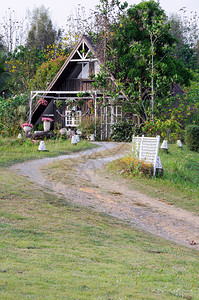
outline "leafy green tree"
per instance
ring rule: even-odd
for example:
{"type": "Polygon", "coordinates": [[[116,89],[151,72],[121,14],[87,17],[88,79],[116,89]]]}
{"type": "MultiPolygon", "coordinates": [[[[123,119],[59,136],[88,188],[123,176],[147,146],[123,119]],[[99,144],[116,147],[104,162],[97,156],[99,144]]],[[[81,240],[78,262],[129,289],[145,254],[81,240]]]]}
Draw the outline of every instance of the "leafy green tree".
{"type": "Polygon", "coordinates": [[[6,64],[6,68],[8,72],[12,75],[12,77],[9,83],[9,88],[13,94],[17,94],[30,92],[29,91],[29,82],[34,76],[38,68],[42,63],[45,60],[43,52],[36,48],[30,50],[26,47],[22,46],[19,46],[19,47],[15,49],[14,53],[10,53],[10,51],[7,55],[6,64]]]}
{"type": "MultiPolygon", "coordinates": [[[[158,2],[152,0],[142,2],[129,8],[126,14],[122,14],[117,22],[110,27],[111,38],[107,44],[107,62],[105,70],[115,75],[117,88],[114,95],[118,95],[119,90],[122,90],[125,96],[125,106],[128,111],[130,110],[134,113],[138,113],[144,121],[149,118],[154,119],[154,114],[158,103],[160,103],[162,98],[168,95],[172,83],[177,83],[189,85],[191,74],[182,63],[173,56],[173,51],[176,40],[170,33],[170,26],[167,21],[167,17],[158,2]]],[[[102,74],[100,74],[97,79],[102,81],[102,74]]]]}
{"type": "Polygon", "coordinates": [[[46,49],[47,45],[51,45],[58,41],[61,36],[62,31],[60,29],[56,30],[54,26],[50,17],[49,11],[43,5],[39,8],[35,8],[33,11],[32,16],[31,27],[28,33],[28,35],[26,43],[28,48],[31,49],[36,48],[42,50],[46,49]]]}

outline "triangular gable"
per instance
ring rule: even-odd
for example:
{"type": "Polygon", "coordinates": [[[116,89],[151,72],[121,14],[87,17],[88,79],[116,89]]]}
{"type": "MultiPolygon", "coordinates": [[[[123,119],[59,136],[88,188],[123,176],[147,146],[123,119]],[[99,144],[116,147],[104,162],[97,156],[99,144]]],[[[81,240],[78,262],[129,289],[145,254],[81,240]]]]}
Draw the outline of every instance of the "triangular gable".
{"type": "Polygon", "coordinates": [[[91,52],[93,55],[99,62],[101,64],[100,60],[97,56],[96,50],[95,49],[90,39],[84,35],[83,34],[81,38],[79,41],[68,57],[65,62],[56,75],[50,84],[47,88],[47,91],[50,91],[53,87],[64,71],[70,62],[76,60],[83,60],[81,61],[88,59],[88,54],[91,52]],[[78,50],[81,49],[82,46],[83,48],[85,44],[88,49],[88,53],[85,53],[78,50]]]}

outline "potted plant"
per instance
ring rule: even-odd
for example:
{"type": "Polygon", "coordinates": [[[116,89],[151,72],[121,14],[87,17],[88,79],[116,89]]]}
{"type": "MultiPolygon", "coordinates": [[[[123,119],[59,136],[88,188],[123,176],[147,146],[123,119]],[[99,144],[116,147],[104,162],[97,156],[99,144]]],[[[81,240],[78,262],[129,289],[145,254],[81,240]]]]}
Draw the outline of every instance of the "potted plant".
{"type": "Polygon", "coordinates": [[[50,127],[52,122],[53,122],[53,119],[46,117],[42,117],[43,124],[44,132],[46,132],[50,131],[50,127]]]}
{"type": "Polygon", "coordinates": [[[33,126],[32,124],[28,123],[25,123],[21,124],[21,126],[22,128],[26,134],[32,130],[33,126]]]}

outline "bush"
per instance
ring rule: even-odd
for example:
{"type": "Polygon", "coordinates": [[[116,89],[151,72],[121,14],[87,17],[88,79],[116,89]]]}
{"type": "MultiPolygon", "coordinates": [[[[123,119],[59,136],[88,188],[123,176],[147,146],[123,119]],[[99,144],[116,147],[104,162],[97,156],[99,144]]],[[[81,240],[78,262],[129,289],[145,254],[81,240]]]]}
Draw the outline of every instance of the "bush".
{"type": "Polygon", "coordinates": [[[133,134],[136,135],[140,134],[141,132],[138,125],[136,124],[131,120],[122,120],[112,125],[111,128],[112,131],[111,136],[110,136],[113,141],[118,142],[124,141],[127,142],[131,142],[133,134]]]}
{"type": "Polygon", "coordinates": [[[160,135],[161,139],[166,139],[170,142],[172,142],[172,143],[179,139],[182,140],[183,140],[184,130],[182,130],[181,125],[173,116],[166,120],[161,120],[157,118],[155,118],[154,123],[151,121],[145,122],[143,126],[142,127],[143,134],[147,136],[153,136],[160,135]]]}
{"type": "Polygon", "coordinates": [[[197,125],[190,125],[186,127],[185,134],[185,138],[187,146],[191,151],[195,151],[199,152],[199,126],[197,125]]]}

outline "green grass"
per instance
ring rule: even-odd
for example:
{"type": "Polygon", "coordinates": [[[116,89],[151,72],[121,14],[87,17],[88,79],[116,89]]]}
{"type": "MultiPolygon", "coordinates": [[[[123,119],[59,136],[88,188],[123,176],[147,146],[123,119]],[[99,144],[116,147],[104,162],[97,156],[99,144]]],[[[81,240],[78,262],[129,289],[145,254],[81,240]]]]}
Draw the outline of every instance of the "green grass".
{"type": "Polygon", "coordinates": [[[25,184],[23,177],[16,175],[4,168],[0,170],[1,207],[0,222],[1,229],[0,250],[0,299],[79,299],[106,299],[194,299],[198,299],[199,291],[198,283],[199,275],[199,257],[198,252],[174,244],[130,227],[114,219],[101,214],[95,213],[87,209],[71,205],[65,200],[44,192],[33,184],[25,184]]]}
{"type": "MultiPolygon", "coordinates": [[[[21,176],[17,176],[6,168],[0,168],[0,227],[1,231],[0,248],[0,299],[23,299],[27,298],[36,299],[86,299],[112,299],[190,299],[197,300],[199,293],[198,281],[199,277],[199,257],[198,252],[191,249],[182,247],[143,232],[107,216],[93,212],[88,209],[72,205],[64,199],[44,192],[34,184],[28,182],[21,176]]],[[[141,179],[133,180],[133,184],[137,184],[152,192],[156,189],[166,196],[171,188],[171,194],[179,193],[184,181],[186,181],[187,194],[191,188],[197,191],[191,178],[196,179],[194,174],[197,170],[198,155],[184,149],[175,156],[171,147],[170,154],[161,153],[161,158],[164,169],[164,179],[145,180],[141,179]],[[176,162],[176,157],[186,159],[178,171],[176,162]],[[191,170],[187,181],[183,178],[186,167],[191,170]],[[180,173],[178,177],[171,173],[180,173]],[[173,179],[177,178],[174,184],[173,179]]],[[[0,160],[0,166],[8,166],[16,162],[67,153],[71,151],[91,147],[88,143],[82,142],[79,148],[71,145],[69,141],[46,142],[47,152],[37,152],[38,146],[29,142],[0,140],[1,155],[0,160]]],[[[197,207],[194,197],[189,201],[197,207]]],[[[131,178],[128,184],[132,184],[131,178]]],[[[183,197],[187,197],[184,192],[183,197]]]]}
{"type": "MultiPolygon", "coordinates": [[[[147,179],[141,177],[137,177],[122,175],[127,181],[130,186],[143,192],[153,197],[156,197],[180,207],[184,208],[199,214],[199,153],[195,152],[189,151],[186,146],[181,149],[174,145],[169,145],[169,154],[161,150],[160,149],[159,153],[164,171],[163,177],[159,177],[147,179]]],[[[119,174],[121,170],[117,170],[116,167],[115,162],[109,163],[109,170],[115,174],[119,174]]]]}
{"type": "Polygon", "coordinates": [[[38,151],[39,142],[35,144],[30,140],[22,140],[0,139],[0,166],[9,166],[13,164],[18,162],[22,162],[28,160],[37,159],[45,157],[49,157],[61,155],[90,148],[97,146],[86,141],[82,141],[75,146],[71,144],[70,140],[66,141],[67,140],[49,140],[45,141],[46,149],[48,151],[38,151]]]}

